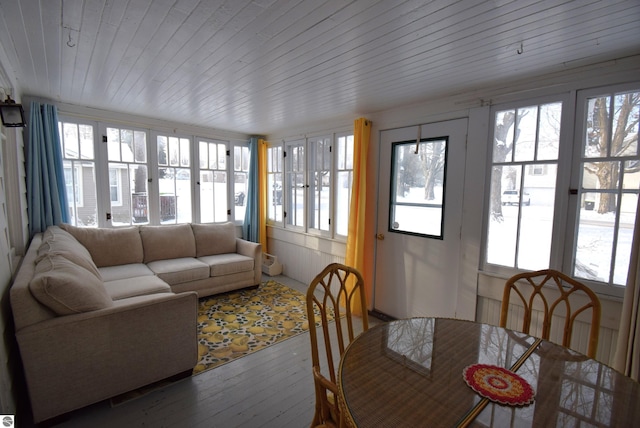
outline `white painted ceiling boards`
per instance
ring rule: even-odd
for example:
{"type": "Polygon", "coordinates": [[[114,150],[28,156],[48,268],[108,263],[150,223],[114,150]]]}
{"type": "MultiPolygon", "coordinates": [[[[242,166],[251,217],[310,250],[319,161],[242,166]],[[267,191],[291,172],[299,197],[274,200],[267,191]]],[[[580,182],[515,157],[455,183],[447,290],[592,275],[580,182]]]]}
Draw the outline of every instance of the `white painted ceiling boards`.
{"type": "Polygon", "coordinates": [[[0,54],[7,58],[23,95],[40,96],[63,102],[232,131],[265,134],[310,122],[352,117],[427,99],[467,92],[591,64],[640,54],[640,1],[592,0],[430,0],[327,0],[0,0],[0,54]]]}

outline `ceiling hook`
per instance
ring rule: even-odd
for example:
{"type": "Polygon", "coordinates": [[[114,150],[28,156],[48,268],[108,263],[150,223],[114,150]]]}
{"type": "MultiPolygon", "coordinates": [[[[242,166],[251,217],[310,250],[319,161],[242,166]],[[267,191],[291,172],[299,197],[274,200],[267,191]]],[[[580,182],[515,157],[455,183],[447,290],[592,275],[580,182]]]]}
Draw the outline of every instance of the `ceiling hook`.
{"type": "Polygon", "coordinates": [[[517,54],[519,55],[523,53],[524,49],[523,48],[523,41],[522,43],[521,41],[520,46],[517,50],[517,54]]]}

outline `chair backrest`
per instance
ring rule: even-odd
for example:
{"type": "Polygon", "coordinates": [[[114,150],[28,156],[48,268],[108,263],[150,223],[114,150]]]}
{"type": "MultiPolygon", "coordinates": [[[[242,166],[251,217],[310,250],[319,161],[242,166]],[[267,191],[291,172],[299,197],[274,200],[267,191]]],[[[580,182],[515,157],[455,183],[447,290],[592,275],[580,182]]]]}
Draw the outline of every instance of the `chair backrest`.
{"type": "Polygon", "coordinates": [[[324,355],[328,369],[325,375],[331,382],[336,383],[336,364],[346,348],[360,332],[368,329],[367,309],[364,285],[364,281],[360,273],[354,268],[338,263],[330,264],[312,280],[307,292],[307,312],[311,341],[313,367],[319,370],[321,366],[318,332],[314,325],[314,320],[320,323],[324,345],[324,355]],[[357,321],[361,322],[360,329],[357,321]]]}
{"type": "Polygon", "coordinates": [[[549,269],[518,274],[508,279],[505,285],[501,309],[500,326],[506,328],[512,291],[518,296],[524,308],[522,327],[521,331],[529,335],[534,311],[540,311],[543,325],[539,336],[543,339],[550,339],[552,320],[564,319],[562,345],[570,348],[575,319],[581,314],[591,312],[590,331],[587,355],[595,359],[598,343],[601,312],[600,302],[596,294],[586,286],[563,273],[555,270],[549,269]]]}

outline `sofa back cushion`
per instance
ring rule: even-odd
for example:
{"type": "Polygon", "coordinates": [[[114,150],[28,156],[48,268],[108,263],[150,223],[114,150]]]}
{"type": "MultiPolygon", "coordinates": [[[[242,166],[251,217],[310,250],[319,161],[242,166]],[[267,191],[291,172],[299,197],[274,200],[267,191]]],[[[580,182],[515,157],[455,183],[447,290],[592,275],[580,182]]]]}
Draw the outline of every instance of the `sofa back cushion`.
{"type": "Polygon", "coordinates": [[[50,226],[43,234],[43,239],[41,244],[38,249],[38,255],[35,262],[37,263],[48,255],[53,254],[61,255],[70,261],[79,265],[95,275],[100,280],[102,280],[101,274],[92,259],[91,255],[87,249],[69,233],[57,226],[50,226]]]}
{"type": "Polygon", "coordinates": [[[66,224],[62,224],[60,227],[67,231],[86,247],[97,267],[102,267],[120,265],[135,263],[142,263],[144,256],[142,243],[138,227],[114,228],[81,228],[66,224]]]}
{"type": "Polygon", "coordinates": [[[220,224],[191,224],[196,244],[196,257],[201,257],[211,255],[223,254],[236,252],[236,228],[232,221],[220,224]]]}
{"type": "Polygon", "coordinates": [[[157,260],[162,260],[189,257],[195,257],[196,253],[196,246],[192,230],[190,224],[183,224],[179,225],[159,226],[140,226],[140,237],[141,235],[144,251],[144,263],[148,263],[157,260]]]}
{"type": "Polygon", "coordinates": [[[37,300],[58,315],[67,315],[107,308],[113,305],[113,301],[106,292],[103,282],[86,269],[58,254],[49,254],[42,258],[36,265],[35,274],[29,285],[29,289],[37,300]]]}

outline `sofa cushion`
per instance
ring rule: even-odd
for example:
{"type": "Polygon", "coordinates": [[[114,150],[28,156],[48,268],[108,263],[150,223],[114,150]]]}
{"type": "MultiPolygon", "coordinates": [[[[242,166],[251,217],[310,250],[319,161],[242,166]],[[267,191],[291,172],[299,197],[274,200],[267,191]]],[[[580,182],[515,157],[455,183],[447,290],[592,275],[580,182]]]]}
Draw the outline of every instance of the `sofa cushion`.
{"type": "Polygon", "coordinates": [[[104,282],[104,287],[111,298],[115,301],[127,298],[144,295],[160,293],[170,293],[171,289],[169,285],[153,274],[150,276],[146,275],[145,276],[133,277],[109,281],[104,282]]]}
{"type": "Polygon", "coordinates": [[[195,257],[196,253],[196,247],[193,233],[190,224],[183,224],[181,225],[159,226],[140,226],[140,233],[142,240],[144,251],[144,262],[148,263],[153,261],[189,257],[195,257]]]}
{"type": "Polygon", "coordinates": [[[210,267],[210,276],[213,277],[227,275],[242,272],[254,270],[254,259],[246,256],[234,253],[222,254],[197,258],[210,267]]]}
{"type": "Polygon", "coordinates": [[[38,249],[38,255],[35,261],[37,263],[49,254],[57,254],[62,256],[72,262],[81,266],[95,275],[100,280],[102,280],[101,274],[92,259],[91,255],[87,249],[69,233],[57,226],[50,226],[43,234],[42,242],[38,249]]]}
{"type": "Polygon", "coordinates": [[[113,306],[113,301],[106,292],[103,282],[96,277],[93,273],[57,254],[46,255],[36,266],[35,274],[29,285],[30,290],[37,300],[58,315],[67,315],[101,309],[113,306]]]}
{"type": "Polygon", "coordinates": [[[111,266],[99,268],[100,273],[104,282],[144,276],[154,276],[154,273],[145,264],[139,263],[129,264],[117,266],[111,266]]]}
{"type": "Polygon", "coordinates": [[[171,285],[208,278],[210,270],[209,266],[202,262],[194,258],[186,257],[188,258],[179,258],[167,260],[159,260],[148,263],[148,267],[161,279],[171,285]]]}
{"type": "Polygon", "coordinates": [[[196,257],[199,257],[218,254],[232,253],[236,253],[236,228],[234,224],[230,222],[219,224],[191,224],[196,244],[196,257]]]}
{"type": "Polygon", "coordinates": [[[120,265],[134,263],[142,263],[144,256],[142,243],[139,232],[137,227],[115,228],[81,228],[66,224],[62,224],[60,227],[67,231],[77,239],[80,243],[86,247],[97,267],[120,265]]]}

